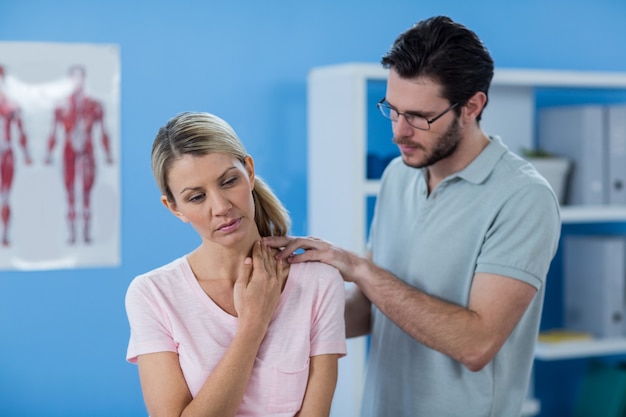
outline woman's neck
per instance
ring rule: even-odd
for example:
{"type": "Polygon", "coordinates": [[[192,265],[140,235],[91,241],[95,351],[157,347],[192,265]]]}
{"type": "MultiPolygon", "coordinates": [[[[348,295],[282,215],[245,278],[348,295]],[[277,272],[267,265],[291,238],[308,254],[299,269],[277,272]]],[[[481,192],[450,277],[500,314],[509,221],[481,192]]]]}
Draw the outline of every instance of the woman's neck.
{"type": "Polygon", "coordinates": [[[241,271],[245,258],[252,256],[252,248],[255,242],[260,239],[260,235],[256,229],[245,238],[233,245],[227,246],[213,242],[205,241],[189,255],[187,258],[198,280],[226,279],[235,281],[241,271]]]}

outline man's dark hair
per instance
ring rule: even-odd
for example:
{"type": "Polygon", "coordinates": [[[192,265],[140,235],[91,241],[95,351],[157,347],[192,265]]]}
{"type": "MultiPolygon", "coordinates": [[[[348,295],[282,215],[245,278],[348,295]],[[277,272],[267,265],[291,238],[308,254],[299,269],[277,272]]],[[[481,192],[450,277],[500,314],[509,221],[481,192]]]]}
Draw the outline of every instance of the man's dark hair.
{"type": "MultiPolygon", "coordinates": [[[[407,79],[418,77],[426,77],[442,85],[442,95],[452,103],[460,103],[456,110],[459,115],[460,109],[478,90],[484,93],[487,97],[494,70],[494,64],[489,52],[475,33],[464,26],[445,16],[437,16],[420,21],[404,32],[396,39],[388,52],[382,57],[381,62],[384,68],[393,68],[400,77],[407,79]]],[[[481,119],[482,112],[477,116],[477,122],[481,119]]]]}

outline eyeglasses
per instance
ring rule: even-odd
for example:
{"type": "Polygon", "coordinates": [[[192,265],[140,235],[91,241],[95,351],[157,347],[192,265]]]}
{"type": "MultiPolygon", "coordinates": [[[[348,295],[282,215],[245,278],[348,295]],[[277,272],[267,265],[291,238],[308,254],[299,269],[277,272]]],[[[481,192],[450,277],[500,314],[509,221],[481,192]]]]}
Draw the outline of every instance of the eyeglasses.
{"type": "Polygon", "coordinates": [[[400,115],[404,116],[408,124],[417,129],[426,131],[430,129],[430,125],[439,119],[455,107],[460,103],[455,103],[438,115],[430,119],[408,112],[402,113],[393,108],[387,103],[385,97],[376,104],[383,116],[395,122],[398,120],[400,115]]]}

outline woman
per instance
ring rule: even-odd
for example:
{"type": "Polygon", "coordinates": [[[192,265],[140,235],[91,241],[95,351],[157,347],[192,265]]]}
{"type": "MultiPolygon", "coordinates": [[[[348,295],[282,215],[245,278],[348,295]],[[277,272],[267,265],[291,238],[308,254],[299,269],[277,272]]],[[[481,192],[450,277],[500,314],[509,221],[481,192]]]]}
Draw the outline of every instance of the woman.
{"type": "Polygon", "coordinates": [[[202,240],[200,246],[189,254],[134,279],[126,294],[126,305],[131,331],[127,360],[137,364],[145,403],[150,416],[328,416],[337,378],[337,360],[346,353],[344,319],[344,283],[336,269],[320,263],[308,263],[289,266],[275,259],[273,250],[260,243],[263,236],[285,236],[289,227],[289,217],[283,206],[265,183],[255,175],[253,162],[234,131],[224,120],[208,113],[184,113],[175,117],[159,130],[152,147],[152,171],[162,193],[161,202],[178,218],[191,224],[202,240]]]}

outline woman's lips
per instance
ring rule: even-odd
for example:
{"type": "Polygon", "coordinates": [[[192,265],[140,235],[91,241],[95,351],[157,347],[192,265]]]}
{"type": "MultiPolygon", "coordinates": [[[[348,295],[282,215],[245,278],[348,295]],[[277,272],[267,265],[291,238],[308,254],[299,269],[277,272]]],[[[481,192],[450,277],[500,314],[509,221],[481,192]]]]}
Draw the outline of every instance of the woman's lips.
{"type": "Polygon", "coordinates": [[[236,229],[239,225],[241,221],[241,218],[238,218],[219,227],[218,231],[225,233],[227,233],[231,232],[236,229]]]}

